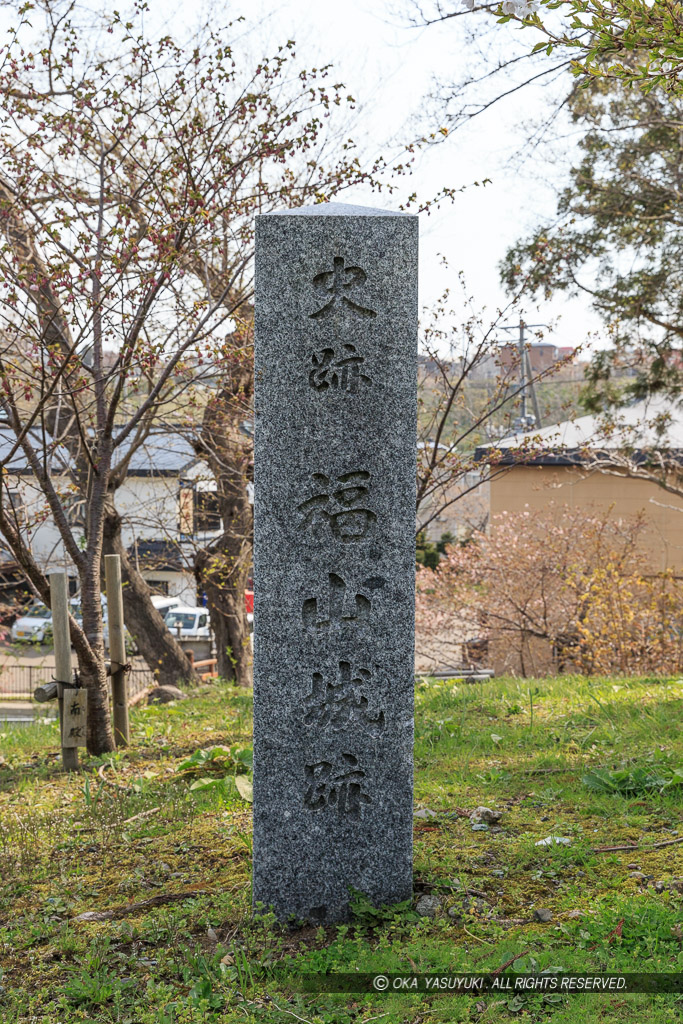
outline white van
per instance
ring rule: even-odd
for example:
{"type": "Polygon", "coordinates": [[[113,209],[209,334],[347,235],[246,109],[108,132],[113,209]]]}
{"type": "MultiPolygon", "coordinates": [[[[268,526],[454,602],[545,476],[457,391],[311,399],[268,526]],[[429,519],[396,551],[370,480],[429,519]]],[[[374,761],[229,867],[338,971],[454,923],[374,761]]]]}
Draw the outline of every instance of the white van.
{"type": "Polygon", "coordinates": [[[208,609],[203,607],[191,607],[179,605],[168,611],[165,617],[165,623],[172,634],[181,638],[196,638],[209,640],[211,635],[210,630],[208,609]]]}
{"type": "Polygon", "coordinates": [[[181,605],[180,599],[176,597],[171,597],[164,595],[153,595],[151,598],[152,603],[164,618],[168,612],[181,605]]]}

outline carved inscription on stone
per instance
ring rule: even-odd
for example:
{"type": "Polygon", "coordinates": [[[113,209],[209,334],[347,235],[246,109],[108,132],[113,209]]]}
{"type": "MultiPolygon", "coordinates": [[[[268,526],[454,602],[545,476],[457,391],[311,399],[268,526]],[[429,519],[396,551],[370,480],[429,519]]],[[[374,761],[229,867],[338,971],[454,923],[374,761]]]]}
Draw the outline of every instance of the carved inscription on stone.
{"type": "Polygon", "coordinates": [[[364,805],[372,803],[372,799],[364,790],[365,771],[360,767],[357,757],[349,753],[343,753],[340,759],[335,761],[323,760],[305,766],[305,783],[304,806],[314,812],[328,807],[335,809],[339,819],[361,820],[364,805]]]}
{"type": "Polygon", "coordinates": [[[412,895],[412,737],[414,662],[414,564],[417,394],[417,219],[408,214],[323,203],[311,207],[258,216],[255,229],[254,520],[255,643],[254,648],[254,811],[253,899],[283,922],[308,919],[326,925],[349,919],[349,892],[361,890],[374,906],[401,903],[412,895]]]}
{"type": "Polygon", "coordinates": [[[336,573],[329,572],[325,596],[310,597],[304,600],[302,608],[302,619],[305,627],[315,633],[325,633],[335,626],[344,624],[356,626],[361,626],[369,621],[374,599],[367,595],[383,588],[387,581],[382,577],[371,577],[362,582],[358,590],[354,587],[348,587],[344,579],[336,573]]]}
{"type": "Polygon", "coordinates": [[[321,732],[331,731],[336,732],[345,728],[367,732],[374,740],[380,736],[385,726],[384,710],[371,712],[370,708],[372,676],[372,670],[365,668],[353,668],[351,661],[339,660],[339,678],[335,681],[326,681],[320,672],[313,673],[311,693],[304,700],[304,724],[321,732]]]}
{"type": "Polygon", "coordinates": [[[363,371],[365,359],[358,351],[354,344],[346,342],[338,353],[333,347],[326,347],[311,356],[312,367],[309,373],[309,385],[317,391],[331,390],[356,395],[361,385],[366,387],[372,384],[372,379],[363,371]]]}
{"type": "Polygon", "coordinates": [[[332,269],[318,274],[313,278],[313,286],[321,295],[324,304],[310,315],[310,319],[322,319],[327,317],[336,309],[350,309],[354,314],[367,318],[373,318],[377,315],[375,311],[362,305],[357,300],[357,294],[367,279],[365,271],[357,266],[346,266],[344,257],[334,257],[332,269]]]}
{"type": "Polygon", "coordinates": [[[371,474],[363,469],[338,475],[334,482],[326,474],[314,473],[311,477],[316,493],[298,505],[297,509],[302,515],[301,526],[317,536],[329,527],[335,538],[345,543],[349,543],[363,539],[375,524],[377,519],[376,513],[371,509],[365,507],[369,494],[371,474]]]}

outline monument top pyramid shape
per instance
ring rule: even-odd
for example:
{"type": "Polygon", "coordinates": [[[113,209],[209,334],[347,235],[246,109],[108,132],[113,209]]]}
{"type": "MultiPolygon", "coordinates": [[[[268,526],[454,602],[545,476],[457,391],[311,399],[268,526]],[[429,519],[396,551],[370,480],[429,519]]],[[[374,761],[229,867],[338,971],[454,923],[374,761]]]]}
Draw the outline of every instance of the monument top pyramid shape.
{"type": "Polygon", "coordinates": [[[336,202],[322,203],[307,205],[296,208],[273,211],[265,216],[322,216],[345,217],[374,216],[414,216],[403,211],[383,209],[336,202]]]}

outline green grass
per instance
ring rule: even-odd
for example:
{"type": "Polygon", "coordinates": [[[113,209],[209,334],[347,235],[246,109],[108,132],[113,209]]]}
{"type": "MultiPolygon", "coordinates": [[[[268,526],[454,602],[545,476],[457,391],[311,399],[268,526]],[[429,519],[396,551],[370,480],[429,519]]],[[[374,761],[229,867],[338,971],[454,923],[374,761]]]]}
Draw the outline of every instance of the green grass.
{"type": "Polygon", "coordinates": [[[253,919],[250,912],[251,808],[242,798],[249,770],[251,695],[220,685],[180,704],[134,711],[131,749],[105,759],[84,758],[84,772],[67,778],[59,771],[56,726],[0,727],[0,987],[0,1022],[67,1024],[77,1021],[161,1024],[200,1022],[354,1022],[526,1021],[661,1024],[682,1019],[683,1003],[674,996],[577,995],[550,1002],[540,995],[471,997],[442,994],[311,994],[297,991],[296,978],[304,972],[489,971],[524,953],[511,970],[683,972],[683,896],[675,889],[654,885],[683,875],[683,844],[654,849],[655,843],[677,838],[683,805],[682,683],[656,679],[589,680],[566,677],[535,682],[498,680],[476,685],[424,681],[416,686],[415,807],[429,808],[436,816],[415,820],[415,895],[438,894],[442,905],[436,918],[418,918],[415,903],[377,911],[357,896],[353,921],[341,927],[282,929],[269,916],[253,919]],[[169,893],[190,893],[176,902],[139,909],[105,921],[78,921],[80,913],[111,910],[169,893]],[[462,812],[481,804],[502,811],[501,825],[475,832],[462,812]],[[599,853],[595,847],[639,842],[640,852],[599,853]],[[550,835],[571,838],[570,846],[538,847],[536,841],[550,835]],[[531,922],[536,907],[553,911],[550,924],[531,922]],[[227,748],[217,756],[195,753],[219,745],[227,748]],[[650,879],[631,879],[631,861],[650,879]]]}

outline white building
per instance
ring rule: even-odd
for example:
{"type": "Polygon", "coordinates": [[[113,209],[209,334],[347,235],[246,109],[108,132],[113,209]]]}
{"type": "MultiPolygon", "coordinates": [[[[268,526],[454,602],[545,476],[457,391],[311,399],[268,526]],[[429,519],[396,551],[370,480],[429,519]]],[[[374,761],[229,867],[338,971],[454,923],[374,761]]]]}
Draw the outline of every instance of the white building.
{"type": "MultiPolygon", "coordinates": [[[[195,551],[220,534],[221,524],[217,513],[216,484],[205,463],[197,458],[189,441],[182,433],[167,429],[151,436],[133,455],[125,482],[116,492],[115,503],[123,522],[123,540],[131,558],[149,584],[153,592],[178,597],[185,603],[194,605],[198,602],[193,569],[195,551]]],[[[76,578],[45,499],[21,450],[13,458],[4,475],[4,489],[22,533],[37,562],[44,571],[63,568],[76,578]]],[[[67,507],[76,537],[83,534],[79,526],[83,516],[83,506],[77,495],[69,498],[72,485],[64,472],[64,457],[56,453],[52,460],[51,475],[58,493],[67,507]]],[[[16,442],[10,427],[0,425],[0,460],[8,455],[16,442]]],[[[6,584],[16,573],[12,556],[5,552],[0,571],[6,584]]]]}

